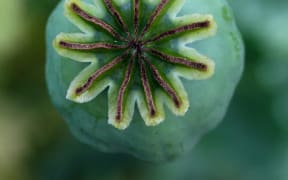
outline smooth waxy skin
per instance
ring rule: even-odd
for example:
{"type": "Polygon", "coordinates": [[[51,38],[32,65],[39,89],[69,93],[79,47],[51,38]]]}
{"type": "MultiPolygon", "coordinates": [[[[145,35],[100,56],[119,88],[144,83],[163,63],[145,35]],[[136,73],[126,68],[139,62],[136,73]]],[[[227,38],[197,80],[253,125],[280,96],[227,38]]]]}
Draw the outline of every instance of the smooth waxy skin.
{"type": "MultiPolygon", "coordinates": [[[[136,107],[132,122],[129,127],[123,131],[116,129],[107,123],[108,116],[107,91],[103,92],[90,102],[83,104],[79,104],[66,99],[66,92],[72,80],[87,64],[72,61],[68,58],[63,57],[58,54],[52,46],[52,42],[59,33],[64,32],[80,32],[78,28],[69,21],[63,14],[63,0],[50,17],[47,28],[47,59],[46,74],[49,92],[53,102],[66,121],[69,125],[74,135],[84,142],[92,145],[105,152],[120,152],[129,153],[139,158],[150,161],[160,161],[173,159],[178,156],[192,149],[193,146],[202,135],[220,122],[224,115],[235,88],[240,78],[243,67],[243,45],[239,34],[234,22],[230,9],[225,0],[188,0],[185,3],[179,15],[183,15],[196,13],[212,15],[217,25],[217,31],[216,35],[188,45],[213,60],[215,64],[215,72],[211,78],[206,80],[194,81],[182,79],[182,82],[187,92],[190,104],[188,111],[182,116],[177,116],[165,107],[165,121],[157,126],[151,127],[147,127],[143,121],[136,107]]],[[[91,3],[92,1],[85,1],[91,3]]]]}

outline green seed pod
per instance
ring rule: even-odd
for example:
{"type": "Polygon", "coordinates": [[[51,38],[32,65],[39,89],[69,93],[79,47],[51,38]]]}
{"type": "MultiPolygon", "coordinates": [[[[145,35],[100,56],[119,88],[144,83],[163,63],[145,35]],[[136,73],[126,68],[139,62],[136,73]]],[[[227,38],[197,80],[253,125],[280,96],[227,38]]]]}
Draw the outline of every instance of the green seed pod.
{"type": "Polygon", "coordinates": [[[69,125],[74,135],[84,142],[92,145],[105,152],[120,152],[129,153],[139,158],[150,161],[160,161],[172,159],[190,150],[201,136],[220,122],[224,115],[234,90],[241,76],[243,65],[243,44],[229,8],[225,0],[107,0],[66,0],[61,2],[50,17],[47,28],[47,55],[46,74],[49,92],[54,104],[69,125]]]}

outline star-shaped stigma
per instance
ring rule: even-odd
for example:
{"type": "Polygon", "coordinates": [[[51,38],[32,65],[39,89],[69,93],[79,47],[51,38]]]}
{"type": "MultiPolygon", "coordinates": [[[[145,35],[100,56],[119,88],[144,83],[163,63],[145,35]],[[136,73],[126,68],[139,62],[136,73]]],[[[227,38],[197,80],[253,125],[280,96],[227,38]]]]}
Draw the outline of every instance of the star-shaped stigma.
{"type": "Polygon", "coordinates": [[[122,1],[102,0],[94,1],[94,5],[77,0],[66,0],[65,5],[67,18],[84,33],[62,33],[57,36],[54,42],[54,47],[60,55],[82,62],[90,62],[89,66],[82,71],[71,83],[67,93],[67,99],[80,103],[84,103],[92,100],[108,87],[108,113],[109,123],[120,129],[124,129],[128,127],[133,117],[136,101],[140,114],[148,126],[157,125],[165,119],[164,110],[164,103],[176,115],[184,115],[188,109],[189,105],[188,96],[181,82],[180,77],[188,79],[206,79],[214,73],[214,62],[186,45],[194,41],[213,35],[216,30],[216,24],[211,15],[192,14],[179,17],[176,16],[184,4],[186,0],[126,0],[122,1]]]}

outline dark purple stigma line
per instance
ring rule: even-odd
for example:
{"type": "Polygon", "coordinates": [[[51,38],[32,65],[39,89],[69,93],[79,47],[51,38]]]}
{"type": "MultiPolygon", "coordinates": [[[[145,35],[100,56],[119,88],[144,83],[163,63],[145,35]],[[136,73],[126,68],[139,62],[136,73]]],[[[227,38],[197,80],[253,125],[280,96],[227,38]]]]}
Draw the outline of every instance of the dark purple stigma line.
{"type": "Polygon", "coordinates": [[[139,13],[140,9],[140,4],[139,0],[134,0],[134,34],[136,38],[139,30],[139,19],[140,11],[139,13]]]}
{"type": "Polygon", "coordinates": [[[158,83],[167,93],[172,99],[174,103],[177,108],[180,108],[181,104],[181,100],[178,98],[177,94],[171,86],[164,80],[155,66],[151,63],[150,62],[145,56],[142,56],[142,59],[146,62],[147,62],[152,72],[154,77],[158,83]]]}
{"type": "Polygon", "coordinates": [[[69,49],[78,50],[84,50],[101,49],[110,49],[108,50],[117,49],[123,49],[127,48],[127,45],[118,45],[102,42],[92,43],[86,44],[88,43],[73,43],[64,41],[60,41],[59,44],[61,47],[69,49]]]}
{"type": "Polygon", "coordinates": [[[78,95],[82,94],[83,93],[90,88],[95,80],[103,74],[108,71],[114,67],[122,61],[128,56],[129,52],[129,50],[128,49],[125,53],[115,58],[109,63],[105,65],[92,74],[85,83],[85,84],[80,87],[76,89],[75,93],[78,95]]]}
{"type": "Polygon", "coordinates": [[[117,99],[116,116],[116,121],[120,122],[122,118],[123,114],[123,108],[124,96],[127,89],[130,81],[131,79],[133,67],[135,55],[134,55],[132,56],[131,56],[129,64],[127,69],[125,73],[125,77],[122,83],[118,93],[117,99]]]}
{"type": "Polygon", "coordinates": [[[145,41],[144,42],[143,44],[146,44],[152,42],[158,41],[168,37],[171,36],[179,34],[185,32],[209,27],[210,23],[211,22],[207,20],[207,21],[198,22],[187,25],[182,26],[168,31],[164,32],[157,36],[152,38],[145,41]]]}
{"type": "Polygon", "coordinates": [[[144,89],[146,100],[150,114],[151,117],[152,115],[152,117],[156,115],[156,109],[152,94],[152,92],[148,81],[146,69],[143,61],[141,60],[139,60],[141,75],[142,85],[144,89]]]}
{"type": "Polygon", "coordinates": [[[194,61],[194,62],[185,58],[172,56],[156,50],[151,48],[145,48],[144,51],[148,53],[161,58],[161,59],[174,64],[178,64],[183,65],[187,67],[191,68],[204,72],[208,70],[208,66],[206,64],[197,62],[194,61]]]}
{"type": "Polygon", "coordinates": [[[131,39],[131,34],[130,34],[128,29],[121,15],[120,14],[113,5],[111,0],[104,0],[104,2],[107,8],[113,17],[115,17],[120,26],[122,27],[125,32],[128,36],[128,39],[131,39]]]}
{"type": "Polygon", "coordinates": [[[142,38],[144,35],[149,29],[153,23],[159,15],[164,8],[165,6],[169,1],[170,0],[161,0],[161,1],[154,11],[150,17],[150,18],[144,28],[142,32],[139,37],[142,38]]]}
{"type": "Polygon", "coordinates": [[[100,27],[109,33],[114,37],[118,39],[123,41],[127,41],[126,39],[121,36],[118,32],[115,31],[113,27],[101,20],[90,15],[80,8],[77,4],[73,3],[71,5],[72,10],[79,16],[85,20],[94,24],[100,27]]]}

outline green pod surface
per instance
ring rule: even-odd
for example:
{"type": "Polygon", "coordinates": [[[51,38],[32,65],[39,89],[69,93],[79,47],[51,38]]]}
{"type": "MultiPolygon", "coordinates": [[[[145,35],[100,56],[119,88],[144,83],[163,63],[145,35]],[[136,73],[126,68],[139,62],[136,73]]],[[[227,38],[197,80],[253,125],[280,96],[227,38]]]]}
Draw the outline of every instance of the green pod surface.
{"type": "Polygon", "coordinates": [[[154,0],[62,0],[49,18],[47,29],[47,54],[46,75],[49,92],[53,103],[68,124],[73,134],[83,142],[91,145],[104,152],[121,152],[131,154],[141,159],[156,162],[174,159],[180,155],[191,150],[193,146],[204,133],[213,128],[222,120],[239,79],[243,69],[244,50],[242,40],[235,24],[231,10],[225,0],[154,0]]]}

